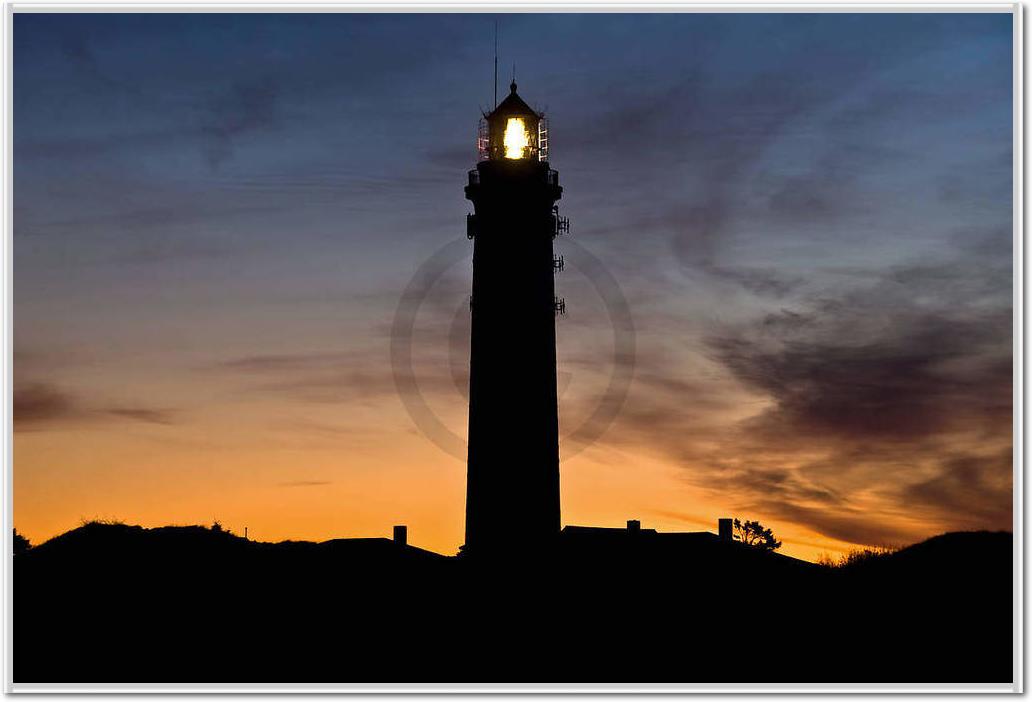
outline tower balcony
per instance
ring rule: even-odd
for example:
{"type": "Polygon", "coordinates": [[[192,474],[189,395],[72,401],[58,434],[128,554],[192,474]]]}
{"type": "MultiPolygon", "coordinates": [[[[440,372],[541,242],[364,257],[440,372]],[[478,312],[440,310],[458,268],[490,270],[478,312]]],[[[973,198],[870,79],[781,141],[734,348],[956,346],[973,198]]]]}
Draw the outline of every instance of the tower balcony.
{"type": "Polygon", "coordinates": [[[548,163],[531,160],[486,160],[479,163],[477,167],[468,171],[465,191],[467,199],[475,200],[480,192],[495,192],[496,188],[501,188],[500,193],[513,188],[528,189],[542,188],[543,194],[555,201],[561,197],[562,188],[559,184],[559,174],[557,170],[550,168],[548,163]]]}

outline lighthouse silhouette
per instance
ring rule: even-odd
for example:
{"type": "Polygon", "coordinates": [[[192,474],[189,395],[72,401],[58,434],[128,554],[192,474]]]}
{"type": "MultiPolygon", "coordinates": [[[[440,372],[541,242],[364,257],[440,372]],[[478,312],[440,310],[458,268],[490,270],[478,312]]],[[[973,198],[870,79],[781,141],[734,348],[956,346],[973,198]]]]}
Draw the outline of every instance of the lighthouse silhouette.
{"type": "Polygon", "coordinates": [[[464,191],[476,210],[467,216],[467,236],[473,240],[473,275],[471,305],[471,345],[465,552],[477,555],[538,549],[548,544],[560,531],[559,463],[555,316],[565,312],[565,302],[555,297],[554,274],[563,268],[562,258],[553,255],[553,238],[568,230],[568,220],[559,216],[555,203],[562,195],[557,172],[549,166],[547,124],[542,113],[535,112],[520,97],[514,80],[508,96],[481,120],[478,141],[480,159],[464,191]]]}

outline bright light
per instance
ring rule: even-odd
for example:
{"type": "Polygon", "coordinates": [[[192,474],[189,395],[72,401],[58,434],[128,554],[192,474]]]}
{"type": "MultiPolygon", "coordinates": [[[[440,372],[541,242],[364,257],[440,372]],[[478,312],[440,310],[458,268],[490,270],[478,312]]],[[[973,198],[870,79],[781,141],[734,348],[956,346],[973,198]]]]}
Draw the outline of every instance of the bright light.
{"type": "Polygon", "coordinates": [[[504,137],[505,158],[509,159],[519,159],[524,157],[525,151],[530,144],[528,136],[523,120],[519,118],[508,118],[504,137]]]}

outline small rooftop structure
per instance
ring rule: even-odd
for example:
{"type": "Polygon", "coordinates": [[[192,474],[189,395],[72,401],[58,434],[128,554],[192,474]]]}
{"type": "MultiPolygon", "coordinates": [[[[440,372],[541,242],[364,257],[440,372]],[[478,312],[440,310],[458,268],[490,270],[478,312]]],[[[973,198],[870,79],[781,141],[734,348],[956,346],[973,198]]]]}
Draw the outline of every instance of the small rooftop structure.
{"type": "Polygon", "coordinates": [[[789,569],[817,567],[811,563],[773,552],[755,548],[734,540],[732,529],[733,521],[729,518],[723,518],[718,521],[718,533],[706,531],[690,532],[660,532],[653,528],[643,528],[639,520],[628,520],[625,528],[568,525],[562,529],[558,546],[563,558],[576,560],[583,564],[608,564],[614,566],[634,564],[634,566],[681,567],[685,564],[702,569],[717,569],[725,574],[763,563],[789,569]]]}

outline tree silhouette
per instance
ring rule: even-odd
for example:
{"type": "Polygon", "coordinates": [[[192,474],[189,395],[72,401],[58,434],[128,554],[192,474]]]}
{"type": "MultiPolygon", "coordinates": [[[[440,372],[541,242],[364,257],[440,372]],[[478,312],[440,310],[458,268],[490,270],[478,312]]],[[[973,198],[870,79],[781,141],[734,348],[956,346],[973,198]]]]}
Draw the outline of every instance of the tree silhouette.
{"type": "Polygon", "coordinates": [[[15,528],[13,531],[13,552],[16,554],[23,553],[31,548],[31,544],[28,538],[18,533],[15,528]]]}
{"type": "Polygon", "coordinates": [[[763,550],[773,551],[781,547],[782,543],[776,539],[771,529],[765,527],[757,521],[741,521],[735,517],[733,523],[734,539],[748,546],[763,550]]]}

